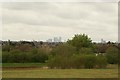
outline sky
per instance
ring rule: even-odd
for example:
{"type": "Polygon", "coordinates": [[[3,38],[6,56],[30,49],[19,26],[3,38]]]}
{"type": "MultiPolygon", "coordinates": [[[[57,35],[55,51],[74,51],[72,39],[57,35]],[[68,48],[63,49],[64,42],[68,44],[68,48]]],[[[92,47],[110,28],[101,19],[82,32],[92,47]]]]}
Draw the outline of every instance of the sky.
{"type": "Polygon", "coordinates": [[[48,39],[55,37],[62,37],[62,41],[67,41],[65,40],[70,39],[76,34],[83,34],[83,33],[89,36],[93,41],[97,41],[97,42],[103,39],[107,41],[117,41],[118,39],[118,7],[117,3],[95,3],[73,2],[8,2],[6,3],[2,3],[2,33],[3,31],[2,38],[4,40],[9,40],[7,39],[14,40],[40,40],[45,41],[48,39]]]}

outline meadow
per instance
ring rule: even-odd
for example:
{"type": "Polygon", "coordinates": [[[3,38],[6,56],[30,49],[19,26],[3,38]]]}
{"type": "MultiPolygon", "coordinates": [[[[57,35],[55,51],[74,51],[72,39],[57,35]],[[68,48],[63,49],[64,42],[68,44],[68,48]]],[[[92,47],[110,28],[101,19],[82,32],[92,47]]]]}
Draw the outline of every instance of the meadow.
{"type": "Polygon", "coordinates": [[[11,66],[10,63],[4,63],[3,66],[4,66],[3,69],[2,77],[5,78],[117,78],[118,76],[118,72],[117,65],[108,65],[108,68],[106,69],[49,69],[43,68],[40,66],[45,66],[45,64],[35,63],[11,63],[11,66]],[[33,67],[33,65],[35,66],[36,64],[36,67],[33,67]]]}
{"type": "Polygon", "coordinates": [[[117,78],[118,76],[118,70],[116,69],[46,69],[36,68],[32,69],[34,68],[30,69],[29,68],[25,69],[3,69],[3,72],[2,77],[5,78],[117,78]]]}

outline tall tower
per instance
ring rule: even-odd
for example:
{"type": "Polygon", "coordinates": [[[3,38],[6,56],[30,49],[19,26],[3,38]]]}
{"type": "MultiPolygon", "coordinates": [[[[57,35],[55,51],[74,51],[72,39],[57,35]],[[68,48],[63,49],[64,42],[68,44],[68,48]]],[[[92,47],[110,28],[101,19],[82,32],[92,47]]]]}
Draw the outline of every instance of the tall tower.
{"type": "Polygon", "coordinates": [[[60,43],[62,38],[60,37],[59,37],[59,41],[60,43]]]}

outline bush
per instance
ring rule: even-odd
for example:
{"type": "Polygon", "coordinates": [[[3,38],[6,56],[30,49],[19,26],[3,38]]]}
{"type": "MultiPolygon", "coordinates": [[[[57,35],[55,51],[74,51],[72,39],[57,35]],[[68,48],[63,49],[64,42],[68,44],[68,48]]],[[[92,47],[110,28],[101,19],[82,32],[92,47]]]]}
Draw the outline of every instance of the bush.
{"type": "Polygon", "coordinates": [[[60,56],[56,56],[52,58],[48,61],[48,66],[51,68],[58,68],[59,69],[60,67],[61,69],[64,63],[63,62],[63,58],[60,56]]]}
{"type": "Polygon", "coordinates": [[[85,55],[77,54],[79,55],[74,55],[72,58],[72,67],[74,68],[81,69],[79,68],[84,68],[85,60],[85,55]]]}
{"type": "Polygon", "coordinates": [[[54,48],[51,52],[52,56],[58,56],[69,57],[75,54],[76,54],[76,50],[75,47],[72,46],[67,44],[62,44],[54,48]]]}
{"type": "Polygon", "coordinates": [[[106,55],[108,63],[113,64],[117,64],[118,62],[118,48],[111,46],[113,47],[109,47],[106,51],[106,55]]]}
{"type": "Polygon", "coordinates": [[[27,53],[19,51],[20,50],[14,50],[9,53],[9,58],[8,62],[13,63],[24,63],[28,61],[28,57],[29,57],[27,54],[27,53]]]}
{"type": "Polygon", "coordinates": [[[3,45],[5,46],[2,46],[2,51],[5,51],[10,52],[10,50],[11,46],[7,45],[3,45]]]}
{"type": "Polygon", "coordinates": [[[76,54],[76,50],[75,47],[72,46],[68,44],[63,44],[59,45],[56,47],[51,51],[51,57],[50,57],[48,62],[48,66],[52,68],[63,68],[61,69],[67,68],[71,68],[72,66],[72,61],[71,57],[75,54],[76,54]]]}
{"type": "Polygon", "coordinates": [[[63,69],[67,69],[65,68],[69,69],[73,67],[72,65],[72,61],[71,57],[67,58],[69,57],[56,56],[52,58],[48,61],[48,66],[51,68],[63,69]]]}
{"type": "Polygon", "coordinates": [[[84,67],[90,69],[95,67],[96,65],[96,56],[94,55],[85,55],[85,62],[84,67]]]}
{"type": "Polygon", "coordinates": [[[66,69],[72,68],[79,69],[84,68],[88,69],[95,68],[106,68],[107,64],[107,60],[106,57],[101,55],[97,56],[93,55],[94,54],[87,55],[89,54],[85,55],[87,54],[77,54],[75,55],[74,55],[70,57],[56,56],[55,56],[48,61],[48,66],[51,68],[58,68],[63,69],[68,68],[66,69]]]}
{"type": "Polygon", "coordinates": [[[106,67],[108,63],[107,62],[107,58],[105,56],[99,55],[97,57],[96,64],[97,66],[95,67],[100,68],[106,68],[106,67]]]}
{"type": "Polygon", "coordinates": [[[46,51],[34,49],[30,52],[24,52],[16,49],[9,52],[5,52],[5,50],[2,55],[2,62],[5,63],[9,63],[7,62],[12,63],[23,63],[28,62],[29,63],[34,62],[45,63],[46,61],[47,59],[48,61],[48,57],[47,53],[44,52],[46,51]]]}
{"type": "Polygon", "coordinates": [[[73,64],[74,66],[71,67],[76,68],[90,68],[88,69],[93,68],[106,68],[107,64],[107,60],[106,57],[101,55],[97,56],[91,54],[91,55],[86,54],[88,55],[84,54],[83,55],[81,54],[77,55],[76,54],[73,58],[72,56],[73,64]]]}
{"type": "Polygon", "coordinates": [[[9,52],[4,52],[6,51],[2,52],[2,62],[4,63],[8,63],[10,59],[10,55],[9,52]]]}
{"type": "Polygon", "coordinates": [[[48,61],[48,56],[46,52],[44,50],[38,49],[40,50],[34,49],[33,49],[31,54],[30,55],[31,60],[30,58],[31,61],[29,62],[34,62],[45,63],[46,61],[47,59],[48,61]]]}

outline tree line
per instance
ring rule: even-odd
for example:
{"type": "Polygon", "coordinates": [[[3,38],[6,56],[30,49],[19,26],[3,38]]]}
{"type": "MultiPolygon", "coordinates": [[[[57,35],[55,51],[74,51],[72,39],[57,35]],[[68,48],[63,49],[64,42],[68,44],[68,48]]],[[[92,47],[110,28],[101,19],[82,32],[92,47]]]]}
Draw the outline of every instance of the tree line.
{"type": "Polygon", "coordinates": [[[106,68],[107,64],[118,64],[119,62],[118,57],[119,49],[119,45],[115,45],[110,43],[106,44],[101,44],[93,43],[91,39],[91,38],[88,37],[88,35],[82,34],[76,34],[72,39],[67,41],[67,42],[60,44],[54,47],[49,47],[48,45],[37,47],[37,48],[32,46],[28,44],[23,44],[18,46],[8,45],[3,45],[2,48],[2,62],[5,63],[47,63],[48,67],[51,68],[58,68],[62,69],[69,68],[106,68]]]}

